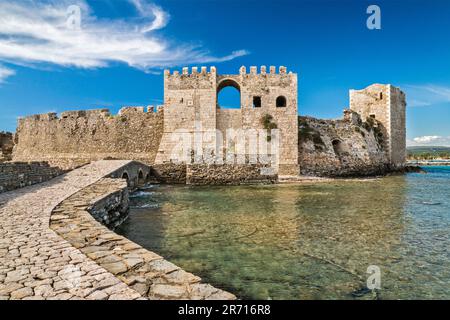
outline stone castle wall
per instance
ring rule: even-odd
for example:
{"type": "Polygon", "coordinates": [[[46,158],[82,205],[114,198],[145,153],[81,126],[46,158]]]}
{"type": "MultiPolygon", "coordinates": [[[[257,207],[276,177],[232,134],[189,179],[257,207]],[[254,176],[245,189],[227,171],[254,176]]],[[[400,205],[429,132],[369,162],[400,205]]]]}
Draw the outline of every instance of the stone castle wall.
{"type": "MultiPolygon", "coordinates": [[[[374,84],[362,90],[350,90],[350,109],[355,113],[347,112],[345,120],[332,121],[301,118],[307,126],[299,129],[297,93],[297,75],[281,67],[277,71],[274,66],[267,70],[263,65],[259,70],[252,66],[248,73],[245,67],[241,67],[238,74],[224,75],[218,74],[215,68],[183,68],[182,72],[166,70],[164,74],[164,106],[156,108],[130,107],[121,109],[118,115],[111,115],[107,109],[85,111],[63,112],[59,117],[54,113],[30,116],[19,120],[13,154],[13,161],[47,161],[52,165],[65,169],[70,169],[96,160],[107,159],[131,159],[155,166],[154,174],[162,181],[170,183],[186,183],[186,166],[193,163],[207,165],[219,155],[229,160],[227,152],[235,152],[234,159],[242,159],[242,155],[235,153],[243,139],[246,145],[245,155],[253,156],[248,147],[256,145],[261,155],[261,140],[268,148],[265,154],[278,156],[278,175],[297,175],[301,172],[336,175],[349,173],[364,168],[364,172],[377,171],[386,166],[403,167],[406,161],[405,96],[401,90],[390,85],[374,84]],[[240,91],[241,109],[222,109],[216,98],[222,89],[230,86],[240,91]],[[280,134],[279,149],[276,144],[269,143],[267,117],[280,134]],[[203,136],[201,157],[196,156],[194,141],[198,135],[203,136]],[[313,139],[321,134],[323,142],[317,144],[313,139]],[[248,137],[255,131],[257,135],[257,142],[248,137]],[[236,129],[233,138],[228,135],[228,129],[236,129]],[[187,141],[178,139],[187,135],[193,140],[187,141]],[[358,120],[354,113],[360,114],[358,120]]],[[[265,164],[259,155],[257,164],[265,164]]],[[[226,168],[232,168],[228,162],[226,168]]]]}
{"type": "Polygon", "coordinates": [[[249,74],[243,66],[238,75],[219,75],[213,66],[209,71],[205,68],[198,69],[194,67],[190,73],[188,68],[183,68],[182,73],[166,71],[164,77],[164,135],[157,155],[156,162],[161,163],[173,161],[190,161],[181,154],[188,154],[188,149],[195,149],[194,143],[184,143],[184,150],[174,152],[179,144],[179,140],[174,139],[174,135],[184,132],[193,136],[194,132],[199,134],[210,133],[207,139],[203,139],[203,150],[204,158],[221,153],[226,154],[228,148],[234,148],[227,143],[227,129],[264,129],[262,122],[264,116],[271,115],[281,134],[279,151],[280,171],[286,174],[298,174],[297,135],[297,74],[287,72],[285,67],[280,67],[278,74],[274,67],[270,67],[269,73],[263,65],[258,73],[256,67],[251,67],[249,74]],[[218,105],[217,96],[222,89],[230,86],[235,88],[240,92],[241,100],[240,109],[231,110],[223,109],[218,105]],[[284,105],[277,107],[277,98],[284,98],[284,105]],[[217,129],[222,135],[221,142],[216,134],[217,129]],[[260,100],[259,106],[255,107],[255,98],[260,100]],[[217,150],[217,143],[222,144],[222,150],[217,150]]]}
{"type": "Polygon", "coordinates": [[[15,162],[10,162],[6,163],[0,163],[0,193],[17,189],[27,186],[44,182],[49,180],[64,173],[65,171],[58,168],[49,166],[49,164],[45,162],[33,162],[29,163],[15,162]]]}
{"type": "Polygon", "coordinates": [[[151,110],[146,111],[142,108],[123,108],[118,115],[111,115],[107,109],[86,111],[64,112],[59,117],[54,113],[33,116],[20,119],[18,125],[16,136],[16,143],[13,157],[15,161],[45,161],[63,168],[72,168],[93,161],[104,159],[131,159],[141,161],[145,163],[153,163],[161,140],[163,121],[163,114],[160,110],[156,113],[151,110]]]}
{"type": "Polygon", "coordinates": [[[165,163],[163,164],[158,164],[152,165],[149,180],[152,181],[156,181],[161,183],[176,184],[186,184],[186,164],[165,163]]]}
{"type": "Polygon", "coordinates": [[[186,184],[191,185],[240,185],[245,184],[266,183],[268,184],[276,182],[278,178],[277,174],[272,173],[264,174],[263,170],[267,168],[270,173],[270,169],[263,165],[256,164],[226,165],[220,165],[194,164],[192,165],[187,165],[186,180],[186,184]]]}
{"type": "Polygon", "coordinates": [[[262,183],[276,183],[278,176],[274,170],[267,165],[257,164],[225,164],[221,165],[211,164],[183,164],[165,163],[152,165],[149,178],[149,182],[153,182],[175,184],[200,185],[236,185],[262,183]]]}

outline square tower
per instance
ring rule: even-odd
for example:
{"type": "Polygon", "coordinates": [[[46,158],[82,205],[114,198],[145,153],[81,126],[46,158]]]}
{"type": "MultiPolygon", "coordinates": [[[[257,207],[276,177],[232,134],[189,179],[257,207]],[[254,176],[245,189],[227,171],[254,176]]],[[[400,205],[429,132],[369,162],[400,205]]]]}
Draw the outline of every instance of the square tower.
{"type": "MultiPolygon", "coordinates": [[[[245,67],[241,67],[238,74],[218,75],[215,67],[211,67],[209,73],[204,66],[199,71],[197,67],[193,67],[190,73],[188,68],[183,68],[182,73],[165,70],[164,77],[164,133],[156,159],[156,163],[176,161],[187,162],[192,161],[186,157],[178,157],[179,153],[172,151],[180,148],[180,140],[176,137],[183,133],[194,137],[206,134],[210,137],[209,141],[202,140],[202,162],[210,155],[219,155],[219,145],[224,151],[228,146],[226,141],[219,141],[218,137],[226,138],[228,129],[241,130],[242,135],[253,130],[268,129],[264,122],[264,118],[270,118],[271,128],[279,129],[279,143],[276,150],[271,150],[271,154],[277,156],[278,174],[283,175],[299,175],[298,156],[298,118],[297,95],[297,75],[287,71],[285,67],[279,67],[278,71],[272,66],[267,72],[266,67],[262,66],[259,73],[256,67],[251,67],[248,74],[245,67]],[[240,109],[222,109],[218,103],[218,96],[221,90],[231,86],[238,90],[240,94],[240,109]],[[222,135],[216,134],[218,129],[222,135]]],[[[184,155],[189,149],[197,152],[198,145],[188,141],[187,145],[182,146],[184,155]]],[[[265,132],[263,139],[269,138],[265,132]]]]}
{"type": "MultiPolygon", "coordinates": [[[[186,150],[194,148],[192,138],[194,133],[201,134],[205,132],[216,130],[216,71],[215,67],[211,67],[209,73],[205,67],[201,67],[200,73],[196,67],[192,67],[191,73],[188,68],[183,68],[181,75],[177,70],[171,74],[169,70],[164,71],[164,132],[155,162],[160,163],[175,161],[185,161],[186,159],[180,157],[180,152],[186,153],[186,150]],[[187,137],[191,137],[191,143],[187,142],[183,147],[183,151],[179,150],[182,136],[185,132],[187,137]]],[[[214,140],[210,143],[214,144],[214,140]]]]}
{"type": "Polygon", "coordinates": [[[249,73],[244,66],[240,68],[238,75],[217,75],[218,91],[226,85],[232,85],[239,88],[241,104],[240,110],[219,110],[218,117],[218,128],[224,128],[227,126],[222,123],[227,119],[236,117],[227,116],[227,113],[238,114],[239,119],[233,123],[239,123],[242,129],[266,129],[264,125],[264,119],[269,117],[271,123],[279,130],[279,145],[277,150],[270,152],[278,155],[278,175],[299,175],[298,152],[298,118],[297,87],[298,83],[297,74],[291,72],[287,73],[287,67],[281,66],[277,69],[274,65],[267,70],[266,66],[261,66],[259,69],[255,66],[250,67],[249,73]]]}
{"type": "Polygon", "coordinates": [[[374,118],[383,124],[383,132],[386,136],[385,147],[390,164],[395,167],[401,167],[405,165],[406,161],[406,99],[405,95],[400,89],[388,84],[374,84],[362,90],[350,90],[350,109],[360,114],[362,119],[365,121],[369,118],[374,118]]]}

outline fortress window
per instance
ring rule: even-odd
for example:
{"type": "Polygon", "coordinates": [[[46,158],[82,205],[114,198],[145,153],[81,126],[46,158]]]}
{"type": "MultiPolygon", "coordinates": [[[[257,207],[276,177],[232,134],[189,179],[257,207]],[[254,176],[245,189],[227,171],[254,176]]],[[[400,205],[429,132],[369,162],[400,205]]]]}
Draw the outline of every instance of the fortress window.
{"type": "Polygon", "coordinates": [[[261,108],[261,97],[257,96],[254,96],[253,99],[253,108],[261,108]]]}
{"type": "Polygon", "coordinates": [[[226,108],[236,109],[241,108],[241,101],[240,86],[235,80],[231,79],[225,79],[218,83],[217,90],[217,107],[225,109],[226,108]]]}
{"type": "Polygon", "coordinates": [[[276,103],[276,107],[286,107],[287,103],[286,102],[286,98],[283,96],[279,96],[278,98],[277,96],[276,103]]]}
{"type": "Polygon", "coordinates": [[[376,115],[374,114],[370,114],[370,117],[374,119],[376,118],[376,115]]]}
{"type": "Polygon", "coordinates": [[[383,98],[383,94],[384,93],[380,92],[379,97],[380,100],[384,99],[383,98]]]}

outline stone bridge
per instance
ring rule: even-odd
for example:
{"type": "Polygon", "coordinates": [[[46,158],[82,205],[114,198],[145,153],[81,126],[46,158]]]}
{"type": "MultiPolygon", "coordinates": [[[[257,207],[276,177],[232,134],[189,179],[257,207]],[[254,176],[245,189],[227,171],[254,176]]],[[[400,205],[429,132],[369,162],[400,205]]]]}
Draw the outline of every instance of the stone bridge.
{"type": "Polygon", "coordinates": [[[111,178],[127,178],[129,186],[133,187],[149,174],[149,167],[137,162],[117,160],[102,160],[85,166],[43,183],[0,194],[0,299],[85,299],[89,300],[120,299],[234,299],[234,295],[200,282],[200,278],[186,272],[156,254],[145,249],[127,239],[116,234],[94,219],[89,210],[105,211],[101,207],[116,210],[128,201],[128,189],[124,180],[111,178]]]}
{"type": "Polygon", "coordinates": [[[132,189],[136,187],[140,184],[143,184],[149,177],[151,169],[150,167],[139,162],[135,161],[130,161],[125,165],[116,170],[107,176],[113,178],[121,178],[127,180],[128,186],[132,189]]]}

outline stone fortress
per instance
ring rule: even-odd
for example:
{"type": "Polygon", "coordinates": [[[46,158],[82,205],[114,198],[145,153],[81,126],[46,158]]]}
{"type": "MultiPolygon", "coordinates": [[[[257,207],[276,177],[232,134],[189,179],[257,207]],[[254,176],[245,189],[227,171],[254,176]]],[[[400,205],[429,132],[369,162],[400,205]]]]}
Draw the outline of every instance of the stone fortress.
{"type": "Polygon", "coordinates": [[[342,120],[321,120],[298,115],[297,86],[297,74],[288,71],[286,67],[261,67],[241,67],[238,74],[220,75],[215,67],[183,68],[181,72],[165,70],[164,75],[164,105],[156,107],[126,107],[121,109],[118,115],[113,115],[106,109],[62,112],[59,116],[54,113],[29,116],[19,119],[17,131],[14,136],[14,147],[10,159],[21,162],[44,161],[63,169],[71,169],[90,162],[103,159],[136,160],[152,166],[154,176],[165,182],[201,184],[236,184],[256,181],[273,182],[280,177],[305,175],[322,176],[358,176],[382,174],[403,168],[406,160],[405,94],[391,85],[374,84],[362,90],[350,90],[350,108],[345,110],[342,120]],[[270,174],[262,174],[261,168],[269,166],[257,157],[256,163],[249,161],[249,145],[269,141],[271,129],[277,129],[279,133],[278,146],[268,143],[270,156],[276,156],[277,161],[275,171],[270,174]],[[173,152],[181,142],[173,137],[179,132],[193,135],[211,133],[209,141],[203,141],[200,158],[190,157],[196,147],[192,143],[184,146],[183,155],[179,156],[173,152]],[[207,161],[208,154],[225,159],[230,151],[235,149],[236,139],[244,139],[247,154],[244,163],[211,163],[207,161]],[[218,95],[222,89],[231,86],[240,92],[240,109],[223,109],[218,103],[218,95]],[[257,141],[244,136],[249,132],[256,132],[257,141]],[[235,136],[230,138],[225,132],[230,129],[235,129],[235,136]]]}
{"type": "Polygon", "coordinates": [[[238,75],[219,75],[214,67],[203,68],[164,73],[164,105],[156,107],[128,107],[121,109],[118,115],[113,115],[106,109],[33,115],[19,119],[16,134],[0,132],[0,300],[43,299],[123,300],[128,299],[237,299],[233,294],[205,283],[197,276],[185,271],[162,257],[115,233],[114,229],[129,216],[129,190],[149,182],[193,184],[224,184],[267,183],[301,181],[302,176],[329,176],[333,177],[379,175],[403,169],[405,165],[405,95],[394,86],[375,84],[358,91],[350,90],[350,108],[345,110],[343,120],[322,120],[298,115],[297,88],[297,75],[281,67],[276,71],[275,67],[246,70],[243,66],[238,75]],[[224,109],[219,106],[217,98],[220,91],[227,86],[235,87],[241,94],[241,109],[224,109]],[[193,137],[194,141],[179,139],[179,135],[193,137]],[[227,161],[230,155],[245,161],[227,161]],[[201,144],[194,143],[196,136],[202,136],[201,144]]]}

